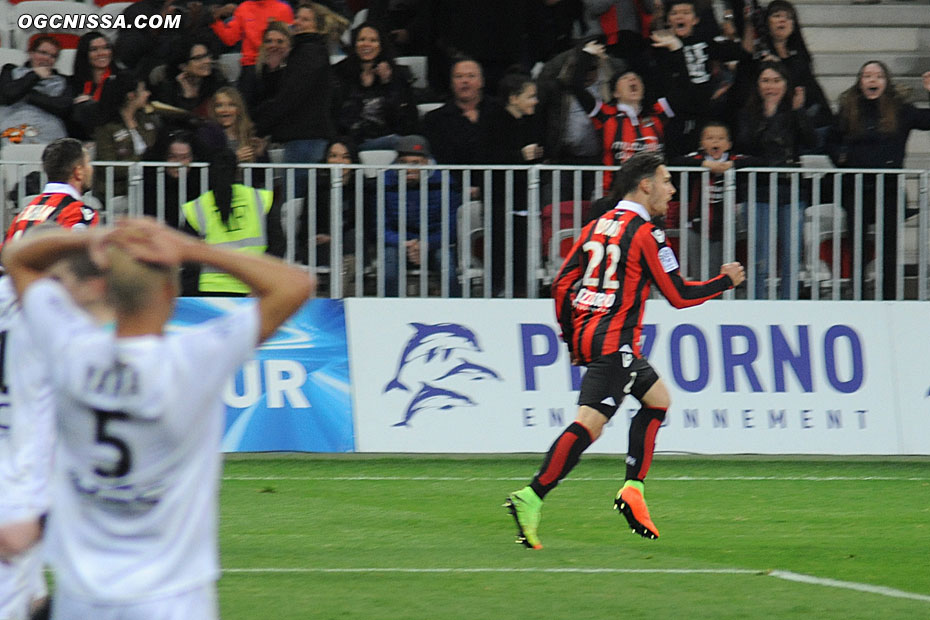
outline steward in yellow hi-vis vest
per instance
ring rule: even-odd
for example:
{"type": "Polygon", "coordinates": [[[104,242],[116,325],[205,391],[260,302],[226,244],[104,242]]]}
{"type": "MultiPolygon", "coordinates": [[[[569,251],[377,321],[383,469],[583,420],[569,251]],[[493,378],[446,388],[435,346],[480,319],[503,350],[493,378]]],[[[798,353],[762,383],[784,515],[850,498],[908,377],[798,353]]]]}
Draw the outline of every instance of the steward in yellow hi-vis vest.
{"type": "MultiPolygon", "coordinates": [[[[259,254],[265,253],[268,245],[267,216],[272,207],[274,192],[233,183],[229,212],[225,222],[213,190],[207,192],[182,206],[187,222],[206,243],[238,251],[259,254]]],[[[204,293],[248,294],[251,289],[239,280],[225,273],[212,270],[203,265],[199,280],[199,290],[204,293]]]]}

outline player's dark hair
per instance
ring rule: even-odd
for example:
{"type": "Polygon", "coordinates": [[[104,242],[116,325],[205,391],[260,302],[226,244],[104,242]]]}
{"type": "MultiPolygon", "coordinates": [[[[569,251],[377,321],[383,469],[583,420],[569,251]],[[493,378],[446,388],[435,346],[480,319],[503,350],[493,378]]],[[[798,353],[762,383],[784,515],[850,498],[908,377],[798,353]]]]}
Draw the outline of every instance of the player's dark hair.
{"type": "Polygon", "coordinates": [[[104,84],[98,106],[98,114],[101,122],[121,121],[120,111],[127,103],[130,94],[137,90],[139,84],[145,81],[132,70],[122,71],[111,77],[104,84]]]}
{"type": "Polygon", "coordinates": [[[660,154],[655,152],[640,152],[635,154],[623,163],[618,174],[618,194],[624,197],[634,192],[642,180],[655,176],[657,169],[665,163],[664,157],[660,154]]]}
{"type": "Polygon", "coordinates": [[[671,9],[674,5],[685,4],[691,5],[693,9],[697,12],[697,0],[665,0],[664,7],[667,14],[671,9]]]}
{"type": "Polygon", "coordinates": [[[508,73],[500,80],[499,87],[499,96],[503,105],[508,105],[510,96],[518,96],[523,93],[527,86],[534,83],[531,75],[520,71],[513,71],[508,73]]]}
{"type": "Polygon", "coordinates": [[[209,186],[213,193],[215,204],[223,222],[229,228],[229,219],[232,213],[232,196],[233,190],[232,186],[235,181],[238,161],[236,155],[231,149],[225,148],[219,150],[210,158],[209,179],[209,186]]]}
{"type": "Polygon", "coordinates": [[[716,120],[710,120],[701,127],[701,131],[699,135],[703,135],[704,130],[714,127],[721,128],[726,131],[728,140],[732,138],[730,128],[725,122],[716,120]]]}
{"type": "Polygon", "coordinates": [[[61,44],[60,41],[50,34],[43,33],[37,35],[29,42],[28,49],[29,52],[34,52],[44,43],[49,43],[55,46],[60,52],[61,48],[61,44]]]}
{"type": "Polygon", "coordinates": [[[481,63],[475,59],[469,56],[462,54],[454,56],[451,60],[450,65],[450,79],[454,72],[457,65],[466,62],[473,62],[479,67],[479,71],[483,77],[484,72],[481,63]]]}
{"type": "Polygon", "coordinates": [[[81,142],[73,138],[61,138],[52,142],[43,150],[42,157],[43,169],[48,178],[48,182],[59,183],[67,183],[75,167],[83,163],[85,155],[84,147],[81,142]]]}

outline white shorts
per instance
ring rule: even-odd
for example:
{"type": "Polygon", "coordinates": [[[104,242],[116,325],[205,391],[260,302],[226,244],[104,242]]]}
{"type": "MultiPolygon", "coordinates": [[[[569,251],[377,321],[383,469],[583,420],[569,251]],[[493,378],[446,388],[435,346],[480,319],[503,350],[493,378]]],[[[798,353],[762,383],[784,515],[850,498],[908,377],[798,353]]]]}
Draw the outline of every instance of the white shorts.
{"type": "Polygon", "coordinates": [[[51,620],[179,620],[218,620],[219,616],[217,602],[215,583],[211,582],[200,587],[176,595],[133,603],[91,602],[57,590],[54,594],[51,607],[51,620]]]}
{"type": "Polygon", "coordinates": [[[43,571],[40,545],[37,545],[7,563],[0,562],[0,620],[28,620],[31,602],[43,598],[47,595],[47,587],[43,571]]]}

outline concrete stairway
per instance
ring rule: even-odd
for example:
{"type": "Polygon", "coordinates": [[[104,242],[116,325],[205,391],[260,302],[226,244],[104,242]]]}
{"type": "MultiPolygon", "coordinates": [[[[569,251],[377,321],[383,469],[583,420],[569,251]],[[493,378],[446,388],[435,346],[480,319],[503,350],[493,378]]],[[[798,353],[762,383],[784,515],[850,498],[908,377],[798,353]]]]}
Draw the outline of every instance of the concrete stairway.
{"type": "MultiPolygon", "coordinates": [[[[875,5],[853,5],[851,0],[800,0],[796,5],[806,41],[814,58],[814,68],[823,89],[834,105],[840,93],[854,84],[858,70],[863,63],[871,59],[881,60],[889,66],[895,83],[910,90],[910,100],[922,107],[927,107],[927,94],[922,85],[921,74],[930,70],[930,3],[926,0],[916,0],[892,2],[885,0],[875,5]]],[[[913,132],[908,142],[907,168],[930,169],[930,132],[913,132]]]]}

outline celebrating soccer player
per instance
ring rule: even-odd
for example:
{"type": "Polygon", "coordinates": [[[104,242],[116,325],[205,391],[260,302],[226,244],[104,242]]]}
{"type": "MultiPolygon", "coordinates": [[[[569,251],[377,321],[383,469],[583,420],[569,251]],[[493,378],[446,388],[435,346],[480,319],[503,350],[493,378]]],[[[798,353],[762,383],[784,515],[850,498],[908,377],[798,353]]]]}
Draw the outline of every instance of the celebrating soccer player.
{"type": "Polygon", "coordinates": [[[745,281],[744,269],[738,262],[723,264],[719,275],[705,282],[689,282],[682,279],[674,252],[665,243],[665,232],[652,221],[665,215],[675,190],[661,154],[642,152],[628,159],[619,172],[620,194],[624,197],[614,209],[585,226],[557,275],[553,287],[558,322],[574,363],[588,366],[580,388],[578,416],[553,443],[529,486],[510,494],[505,504],[517,523],[519,542],[530,548],[542,548],[537,532],[543,499],[575,466],[584,450],[596,440],[627,394],[632,394],[642,405],[630,424],[625,482],[614,503],[634,532],[652,540],[660,537],[644,502],[644,481],[652,460],[656,435],[671,402],[668,390],[651,365],[641,356],[639,345],[645,302],[653,282],[675,308],[696,306],[745,281]]]}

